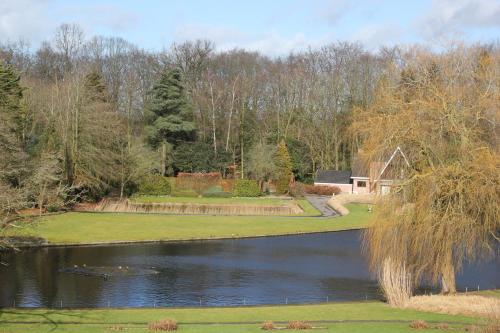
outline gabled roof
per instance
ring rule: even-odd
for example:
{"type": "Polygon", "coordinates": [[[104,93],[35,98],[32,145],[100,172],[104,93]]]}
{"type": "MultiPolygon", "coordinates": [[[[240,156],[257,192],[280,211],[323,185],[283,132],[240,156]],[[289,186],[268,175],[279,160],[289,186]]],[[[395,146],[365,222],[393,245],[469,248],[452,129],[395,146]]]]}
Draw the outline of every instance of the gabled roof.
{"type": "Polygon", "coordinates": [[[350,184],[351,171],[324,170],[318,170],[316,174],[315,181],[315,183],[319,183],[340,184],[350,184]]]}
{"type": "Polygon", "coordinates": [[[378,181],[382,176],[390,164],[398,153],[402,156],[405,163],[408,168],[410,165],[410,164],[406,156],[403,152],[399,146],[394,150],[394,151],[390,158],[389,159],[385,164],[377,178],[376,177],[375,181],[378,181]]]}

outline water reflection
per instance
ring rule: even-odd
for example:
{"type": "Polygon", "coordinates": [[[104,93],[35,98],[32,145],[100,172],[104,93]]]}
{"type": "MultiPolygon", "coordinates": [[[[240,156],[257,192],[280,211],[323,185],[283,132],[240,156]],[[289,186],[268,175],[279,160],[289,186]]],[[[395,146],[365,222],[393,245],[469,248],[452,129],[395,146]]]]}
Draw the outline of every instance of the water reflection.
{"type": "MultiPolygon", "coordinates": [[[[112,307],[190,306],[210,305],[276,304],[375,299],[380,297],[377,287],[367,270],[366,263],[360,254],[359,232],[354,231],[296,236],[182,243],[34,249],[4,256],[2,260],[8,262],[10,266],[0,268],[0,306],[13,306],[40,307],[112,307]],[[60,268],[85,264],[91,266],[127,266],[141,268],[153,268],[161,274],[138,276],[116,276],[106,280],[100,277],[91,277],[58,272],[60,268]]],[[[497,260],[479,266],[467,267],[457,281],[459,288],[489,288],[500,287],[500,270],[497,260]]]]}

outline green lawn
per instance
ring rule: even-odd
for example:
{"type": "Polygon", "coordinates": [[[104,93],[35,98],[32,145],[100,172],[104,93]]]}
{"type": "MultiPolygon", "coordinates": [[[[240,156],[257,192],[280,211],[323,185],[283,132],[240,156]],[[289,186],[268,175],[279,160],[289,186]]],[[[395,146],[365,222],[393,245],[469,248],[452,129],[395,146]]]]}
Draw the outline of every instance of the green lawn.
{"type": "MultiPolygon", "coordinates": [[[[165,318],[175,319],[179,324],[179,332],[261,332],[259,324],[266,320],[272,320],[279,326],[285,326],[286,322],[293,320],[310,321],[315,327],[325,327],[320,332],[415,332],[408,326],[411,321],[419,319],[426,321],[432,326],[446,321],[456,331],[464,331],[466,326],[483,322],[480,319],[462,316],[455,316],[394,309],[380,302],[359,302],[357,303],[334,303],[315,305],[249,307],[231,308],[207,308],[203,309],[189,308],[155,309],[109,309],[87,310],[32,310],[4,309],[0,310],[0,332],[89,332],[110,332],[119,328],[128,332],[146,332],[147,323],[165,318]]],[[[418,332],[440,332],[434,328],[418,332]]]]}
{"type": "Polygon", "coordinates": [[[161,196],[135,196],[129,199],[134,202],[145,203],[184,203],[207,204],[225,204],[248,205],[288,205],[292,203],[298,204],[305,212],[299,216],[318,216],[322,214],[305,199],[286,199],[263,197],[258,197],[254,198],[248,197],[214,198],[198,197],[183,197],[161,196]]]}
{"type": "Polygon", "coordinates": [[[500,298],[500,289],[494,289],[492,290],[488,290],[476,291],[468,292],[471,294],[483,296],[489,297],[500,298]]]}
{"type": "Polygon", "coordinates": [[[297,217],[259,216],[184,216],[152,214],[111,213],[86,213],[72,212],[56,215],[46,216],[20,228],[11,228],[3,232],[5,236],[29,236],[42,237],[52,244],[84,244],[113,242],[154,241],[158,240],[165,241],[242,237],[278,235],[333,231],[363,228],[369,224],[370,214],[367,210],[367,205],[357,204],[347,205],[351,212],[348,216],[329,218],[301,216],[297,217]]]}

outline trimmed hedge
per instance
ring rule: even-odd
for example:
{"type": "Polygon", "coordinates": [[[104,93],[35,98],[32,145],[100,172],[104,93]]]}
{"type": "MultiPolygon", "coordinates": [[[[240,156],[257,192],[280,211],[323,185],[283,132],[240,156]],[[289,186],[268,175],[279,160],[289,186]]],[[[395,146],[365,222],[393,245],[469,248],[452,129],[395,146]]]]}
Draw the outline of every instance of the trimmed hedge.
{"type": "Polygon", "coordinates": [[[259,186],[258,182],[254,180],[243,179],[239,179],[235,181],[233,189],[233,195],[237,197],[257,197],[261,195],[260,187],[259,186]]]}
{"type": "Polygon", "coordinates": [[[157,175],[149,175],[140,180],[137,192],[141,195],[169,195],[171,192],[171,188],[170,183],[168,178],[163,176],[157,175]]]}
{"type": "Polygon", "coordinates": [[[341,193],[341,189],[339,187],[335,186],[310,185],[304,184],[303,183],[303,188],[305,193],[309,194],[324,195],[330,195],[330,196],[334,194],[337,195],[341,193]]]}
{"type": "Polygon", "coordinates": [[[225,192],[222,187],[223,186],[214,186],[210,188],[202,193],[203,198],[204,197],[210,198],[227,198],[232,197],[232,193],[228,192],[225,192]]]}

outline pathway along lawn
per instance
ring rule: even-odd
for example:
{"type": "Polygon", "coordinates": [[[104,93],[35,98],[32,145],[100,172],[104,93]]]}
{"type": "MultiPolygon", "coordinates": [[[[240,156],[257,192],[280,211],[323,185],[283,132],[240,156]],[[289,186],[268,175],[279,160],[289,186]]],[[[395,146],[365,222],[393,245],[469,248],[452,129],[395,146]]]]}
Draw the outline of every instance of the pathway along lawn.
{"type": "Polygon", "coordinates": [[[51,244],[67,245],[149,241],[169,241],[267,236],[333,231],[356,229],[367,227],[371,215],[367,209],[367,205],[357,204],[347,205],[351,212],[348,216],[329,218],[304,216],[296,217],[262,216],[209,216],[145,214],[117,213],[87,213],[73,212],[43,217],[22,228],[10,228],[4,232],[4,236],[31,236],[44,238],[51,244]]]}
{"type": "MultiPolygon", "coordinates": [[[[432,327],[440,323],[448,323],[456,331],[464,331],[466,327],[472,324],[485,324],[481,319],[468,317],[418,312],[419,311],[394,309],[381,302],[359,302],[355,303],[333,303],[313,305],[275,306],[226,308],[118,309],[75,310],[41,310],[0,309],[0,332],[31,332],[35,333],[50,332],[83,332],[87,333],[108,332],[122,330],[128,332],[147,332],[147,323],[167,318],[175,319],[179,325],[178,332],[263,332],[260,328],[262,322],[268,320],[274,321],[277,326],[285,327],[287,322],[294,320],[308,321],[317,327],[324,327],[319,332],[416,332],[408,326],[412,320],[424,320],[432,327]]],[[[418,332],[440,332],[435,327],[418,332]]]]}

